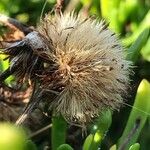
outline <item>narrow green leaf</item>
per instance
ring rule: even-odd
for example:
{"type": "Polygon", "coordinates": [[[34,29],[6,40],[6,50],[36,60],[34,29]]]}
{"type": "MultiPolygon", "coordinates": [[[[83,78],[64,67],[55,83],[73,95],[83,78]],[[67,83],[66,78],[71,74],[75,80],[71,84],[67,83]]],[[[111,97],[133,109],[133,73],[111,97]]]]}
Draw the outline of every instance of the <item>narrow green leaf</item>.
{"type": "Polygon", "coordinates": [[[143,33],[141,32],[145,30],[145,29],[150,27],[150,9],[145,16],[141,22],[140,20],[140,23],[136,29],[137,30],[132,30],[132,34],[129,36],[125,37],[122,41],[124,45],[128,46],[134,42],[136,40],[140,33],[143,33]]]}
{"type": "Polygon", "coordinates": [[[116,143],[115,145],[111,146],[109,150],[117,150],[117,148],[116,143]]]}
{"type": "Polygon", "coordinates": [[[148,39],[149,35],[149,28],[146,29],[141,33],[137,39],[130,47],[127,52],[128,52],[127,59],[133,61],[135,63],[138,59],[140,55],[140,51],[142,48],[146,43],[148,39]]]}
{"type": "Polygon", "coordinates": [[[96,133],[97,131],[98,130],[99,130],[103,133],[105,133],[108,129],[110,126],[112,122],[112,115],[110,110],[106,110],[108,111],[103,111],[102,113],[97,120],[97,121],[96,125],[93,126],[94,129],[97,128],[96,133]]]}
{"type": "Polygon", "coordinates": [[[127,124],[123,133],[118,143],[118,147],[124,147],[128,149],[130,146],[136,142],[145,123],[149,115],[150,111],[150,84],[147,80],[143,79],[138,88],[134,104],[128,120],[127,124]],[[131,130],[132,132],[134,128],[137,123],[138,123],[137,129],[131,135],[131,130]],[[127,141],[127,143],[124,142],[127,141]],[[129,137],[130,134],[130,139],[129,137]]]}
{"type": "Polygon", "coordinates": [[[92,134],[90,134],[90,136],[89,134],[85,140],[83,147],[83,150],[89,150],[93,140],[94,135],[92,134]]]}
{"type": "Polygon", "coordinates": [[[132,146],[130,146],[129,150],[139,150],[140,148],[140,144],[138,143],[133,144],[132,146]]]}
{"type": "MultiPolygon", "coordinates": [[[[137,12],[139,7],[140,7],[140,4],[138,0],[125,0],[126,10],[126,16],[129,17],[133,17],[133,14],[135,18],[135,13],[137,12]]],[[[131,19],[133,20],[136,18],[131,19]]],[[[138,19],[137,17],[136,19],[138,19]]]]}
{"type": "Polygon", "coordinates": [[[70,145],[66,144],[64,144],[60,145],[57,149],[58,150],[73,150],[73,149],[70,145]]]}
{"type": "Polygon", "coordinates": [[[141,53],[144,59],[145,60],[150,62],[150,36],[146,44],[141,51],[141,53]]]}
{"type": "Polygon", "coordinates": [[[88,138],[90,139],[86,139],[85,143],[84,144],[84,148],[88,148],[83,150],[97,150],[99,147],[106,134],[106,131],[107,133],[109,127],[110,127],[112,121],[112,117],[111,112],[112,111],[108,110],[106,111],[105,111],[101,114],[97,120],[96,124],[93,127],[91,133],[91,134],[88,138]],[[85,145],[86,144],[88,145],[85,145]]]}
{"type": "Polygon", "coordinates": [[[67,124],[63,117],[61,116],[53,116],[52,121],[52,143],[51,141],[52,145],[52,150],[57,150],[57,148],[61,145],[65,143],[66,136],[67,124]]]}

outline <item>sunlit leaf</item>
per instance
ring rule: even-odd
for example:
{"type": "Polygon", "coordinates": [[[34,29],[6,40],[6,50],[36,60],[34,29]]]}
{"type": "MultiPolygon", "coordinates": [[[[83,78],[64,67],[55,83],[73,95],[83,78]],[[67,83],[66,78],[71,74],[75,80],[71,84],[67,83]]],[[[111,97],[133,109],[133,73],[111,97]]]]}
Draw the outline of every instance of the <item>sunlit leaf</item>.
{"type": "Polygon", "coordinates": [[[106,131],[107,133],[109,127],[110,127],[112,120],[112,118],[111,111],[107,110],[108,111],[105,111],[101,114],[96,122],[93,126],[91,133],[86,139],[84,145],[83,150],[97,150],[100,146],[100,145],[106,134],[106,131]]]}
{"type": "Polygon", "coordinates": [[[140,144],[138,143],[133,144],[132,146],[130,146],[129,150],[139,150],[140,148],[140,144]]]}
{"type": "Polygon", "coordinates": [[[10,124],[5,123],[1,123],[0,126],[0,134],[1,132],[0,139],[0,150],[24,150],[24,149],[26,142],[27,137],[24,131],[20,128],[10,124]]]}

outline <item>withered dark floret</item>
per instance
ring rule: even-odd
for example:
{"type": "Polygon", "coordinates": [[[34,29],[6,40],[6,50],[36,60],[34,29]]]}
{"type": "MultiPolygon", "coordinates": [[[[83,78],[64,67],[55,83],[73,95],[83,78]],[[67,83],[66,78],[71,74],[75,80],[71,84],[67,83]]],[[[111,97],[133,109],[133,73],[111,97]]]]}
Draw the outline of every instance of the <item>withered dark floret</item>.
{"type": "Polygon", "coordinates": [[[43,38],[41,34],[36,31],[33,31],[25,36],[22,40],[14,42],[8,47],[3,50],[4,53],[8,55],[7,60],[8,58],[10,62],[10,66],[9,71],[13,73],[17,78],[17,80],[19,80],[21,82],[27,79],[28,80],[32,80],[36,75],[36,74],[40,73],[41,69],[43,68],[43,64],[44,60],[43,59],[44,55],[40,54],[45,52],[48,48],[47,44],[45,43],[43,38]]]}

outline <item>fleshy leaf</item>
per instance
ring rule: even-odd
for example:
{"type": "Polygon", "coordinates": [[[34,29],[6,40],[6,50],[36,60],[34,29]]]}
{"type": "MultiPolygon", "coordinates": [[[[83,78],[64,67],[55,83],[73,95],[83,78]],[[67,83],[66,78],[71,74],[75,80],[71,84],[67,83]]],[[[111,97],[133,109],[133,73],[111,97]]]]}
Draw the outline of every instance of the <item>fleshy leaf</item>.
{"type": "Polygon", "coordinates": [[[56,150],[59,146],[65,143],[66,135],[67,124],[63,117],[61,116],[53,116],[52,121],[52,150],[56,150]]]}
{"type": "Polygon", "coordinates": [[[107,133],[109,127],[110,127],[112,120],[111,111],[109,110],[105,111],[99,116],[99,117],[96,123],[93,127],[90,135],[86,138],[83,148],[83,150],[97,150],[99,147],[106,134],[106,131],[107,133]]]}
{"type": "Polygon", "coordinates": [[[149,35],[149,28],[148,28],[144,30],[139,36],[136,41],[132,44],[128,50],[128,52],[127,59],[133,61],[134,63],[138,60],[140,53],[140,52],[142,48],[146,43],[148,39],[149,35]]]}
{"type": "Polygon", "coordinates": [[[150,111],[150,84],[147,80],[143,79],[138,88],[134,104],[128,120],[127,124],[123,133],[119,141],[118,145],[119,149],[120,147],[124,147],[128,149],[130,146],[136,142],[146,121],[149,115],[150,111]]]}
{"type": "Polygon", "coordinates": [[[140,148],[140,144],[138,143],[133,144],[132,146],[130,146],[129,150],[139,150],[140,148]]]}

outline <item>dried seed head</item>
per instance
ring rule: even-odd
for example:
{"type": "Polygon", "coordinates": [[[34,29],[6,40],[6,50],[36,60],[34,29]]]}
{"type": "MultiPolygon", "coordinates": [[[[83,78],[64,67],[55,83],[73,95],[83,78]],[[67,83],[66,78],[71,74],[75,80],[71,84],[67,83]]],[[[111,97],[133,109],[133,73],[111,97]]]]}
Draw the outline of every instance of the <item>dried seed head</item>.
{"type": "Polygon", "coordinates": [[[90,121],[92,117],[97,116],[104,109],[118,109],[122,101],[121,93],[125,92],[128,81],[130,62],[126,61],[124,57],[124,52],[116,36],[113,32],[109,30],[103,21],[99,22],[97,20],[93,20],[89,18],[84,18],[80,15],[76,15],[73,13],[69,13],[59,16],[55,15],[54,17],[47,15],[40,25],[38,29],[41,35],[45,36],[45,39],[53,48],[47,51],[47,58],[53,61],[55,66],[58,68],[50,74],[49,72],[51,71],[52,65],[47,65],[46,70],[41,80],[42,80],[41,86],[48,90],[55,90],[59,92],[55,99],[51,102],[50,106],[58,113],[62,114],[69,122],[76,122],[80,124],[90,121]]]}

